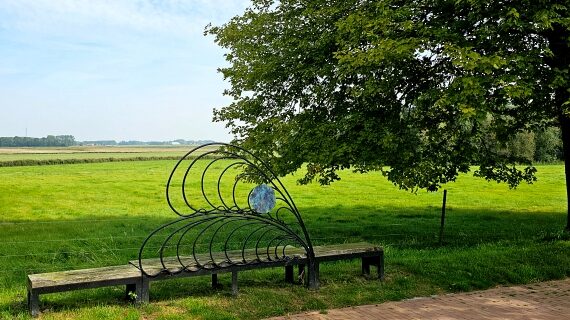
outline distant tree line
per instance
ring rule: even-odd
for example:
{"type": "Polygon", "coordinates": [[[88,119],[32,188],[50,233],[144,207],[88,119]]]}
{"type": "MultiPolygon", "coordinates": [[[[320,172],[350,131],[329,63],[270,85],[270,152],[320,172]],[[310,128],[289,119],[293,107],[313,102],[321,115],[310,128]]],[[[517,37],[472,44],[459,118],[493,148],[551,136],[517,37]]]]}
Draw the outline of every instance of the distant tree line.
{"type": "Polygon", "coordinates": [[[169,141],[142,141],[132,140],[128,141],[104,140],[82,141],[76,141],[73,135],[50,135],[41,138],[29,137],[0,137],[0,147],[63,147],[79,145],[80,146],[90,145],[99,146],[128,146],[161,145],[200,145],[213,142],[212,140],[188,140],[180,139],[169,141]]]}
{"type": "MultiPolygon", "coordinates": [[[[520,162],[546,163],[564,160],[563,155],[561,135],[560,129],[556,127],[551,127],[541,131],[530,131],[517,133],[505,144],[499,143],[495,135],[489,135],[485,143],[493,152],[516,159],[520,162]]],[[[50,135],[41,138],[27,137],[0,137],[0,147],[64,147],[78,145],[83,146],[87,145],[102,146],[134,146],[157,145],[200,145],[213,142],[212,140],[190,140],[178,139],[170,141],[145,141],[131,140],[127,141],[105,140],[83,141],[76,141],[73,135],[50,135]]]]}
{"type": "Polygon", "coordinates": [[[0,137],[0,147],[64,147],[76,145],[75,137],[71,135],[50,135],[41,138],[27,137],[0,137]]]}

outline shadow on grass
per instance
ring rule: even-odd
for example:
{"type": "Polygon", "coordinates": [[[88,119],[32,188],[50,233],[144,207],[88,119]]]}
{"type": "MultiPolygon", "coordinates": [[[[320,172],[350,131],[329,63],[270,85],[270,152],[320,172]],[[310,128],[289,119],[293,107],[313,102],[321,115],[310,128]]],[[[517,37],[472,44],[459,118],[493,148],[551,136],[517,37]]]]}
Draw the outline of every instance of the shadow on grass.
{"type": "MultiPolygon", "coordinates": [[[[312,238],[318,243],[336,243],[346,241],[364,241],[403,248],[424,249],[440,248],[439,242],[441,209],[433,207],[417,208],[385,207],[381,208],[367,207],[337,207],[333,209],[327,208],[311,208],[303,211],[304,218],[312,238]]],[[[499,210],[479,210],[456,208],[447,210],[445,222],[443,244],[447,247],[465,247],[502,241],[539,240],[558,239],[565,225],[565,212],[527,212],[499,210]]]]}

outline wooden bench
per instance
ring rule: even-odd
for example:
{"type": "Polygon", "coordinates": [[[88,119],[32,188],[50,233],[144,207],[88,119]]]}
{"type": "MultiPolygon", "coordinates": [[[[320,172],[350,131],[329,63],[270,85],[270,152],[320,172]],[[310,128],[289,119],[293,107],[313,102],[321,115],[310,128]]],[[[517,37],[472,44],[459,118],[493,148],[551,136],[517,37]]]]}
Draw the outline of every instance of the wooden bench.
{"type": "MultiPolygon", "coordinates": [[[[295,282],[294,271],[294,266],[299,266],[298,279],[304,278],[307,261],[306,257],[299,256],[298,260],[293,258],[290,262],[277,261],[270,265],[266,264],[253,266],[236,266],[219,270],[201,270],[197,272],[186,272],[173,275],[163,275],[153,278],[141,277],[141,271],[134,264],[88,269],[56,272],[28,275],[28,305],[30,313],[34,316],[39,315],[39,295],[44,294],[111,286],[126,285],[126,298],[133,297],[137,303],[149,302],[149,281],[156,281],[178,277],[185,277],[211,275],[213,288],[218,286],[217,273],[232,272],[232,293],[236,295],[238,291],[237,276],[238,272],[252,269],[274,267],[285,267],[285,281],[292,283],[295,282]]],[[[346,244],[314,247],[317,264],[317,270],[319,270],[319,264],[323,262],[356,259],[362,259],[362,273],[366,276],[370,276],[370,266],[376,266],[379,280],[384,278],[384,257],[382,248],[366,243],[350,243],[346,244]]],[[[144,261],[150,265],[154,264],[156,269],[161,267],[159,259],[144,261]]],[[[303,252],[298,249],[292,251],[303,252]]]]}
{"type": "Polygon", "coordinates": [[[384,278],[384,256],[382,248],[368,243],[355,243],[321,246],[313,246],[302,219],[293,201],[281,182],[268,166],[252,154],[241,148],[225,144],[208,144],[192,150],[177,163],[168,180],[166,191],[167,202],[179,218],[155,229],[142,243],[138,259],[125,265],[88,269],[28,275],[28,308],[33,317],[39,314],[39,296],[43,294],[109,286],[126,285],[126,297],[134,298],[137,303],[149,302],[149,282],[173,278],[211,275],[214,288],[218,285],[217,275],[221,273],[232,273],[232,294],[238,294],[237,277],[239,271],[264,268],[284,267],[286,282],[294,282],[294,265],[299,267],[299,279],[311,289],[319,288],[319,266],[321,262],[354,259],[362,259],[362,274],[370,276],[370,266],[376,266],[379,280],[384,278]],[[248,175],[238,174],[230,179],[229,194],[224,194],[222,187],[226,178],[235,166],[248,175]],[[200,171],[196,177],[191,176],[192,169],[205,161],[206,165],[200,167],[200,171]],[[241,181],[250,184],[261,179],[254,188],[237,186],[241,181]],[[203,203],[191,200],[197,197],[189,191],[194,186],[203,203]],[[208,176],[213,182],[213,190],[207,190],[208,176]],[[212,145],[217,145],[220,149],[203,152],[202,147],[211,150],[212,145]],[[218,173],[212,180],[211,170],[218,173]],[[182,190],[177,193],[173,192],[174,187],[182,190]],[[189,185],[190,180],[200,182],[189,185]]]}

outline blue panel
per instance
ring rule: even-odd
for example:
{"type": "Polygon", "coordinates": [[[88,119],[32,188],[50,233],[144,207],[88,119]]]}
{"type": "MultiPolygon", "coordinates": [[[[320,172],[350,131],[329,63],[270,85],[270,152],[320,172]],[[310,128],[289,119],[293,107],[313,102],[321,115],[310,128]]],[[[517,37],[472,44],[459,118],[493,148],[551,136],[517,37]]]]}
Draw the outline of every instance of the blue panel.
{"type": "Polygon", "coordinates": [[[249,196],[249,202],[252,209],[258,213],[267,213],[271,211],[275,207],[276,203],[275,193],[273,188],[272,188],[266,184],[262,184],[255,187],[249,196]]]}

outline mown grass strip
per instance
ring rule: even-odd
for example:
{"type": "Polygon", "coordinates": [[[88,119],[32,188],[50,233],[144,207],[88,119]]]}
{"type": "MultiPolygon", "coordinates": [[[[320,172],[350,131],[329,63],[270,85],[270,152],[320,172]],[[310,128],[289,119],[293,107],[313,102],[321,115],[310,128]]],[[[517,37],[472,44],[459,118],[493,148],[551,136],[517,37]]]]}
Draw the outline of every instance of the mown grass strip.
{"type": "Polygon", "coordinates": [[[0,167],[36,166],[54,165],[71,164],[99,163],[112,162],[140,161],[174,160],[181,158],[178,156],[166,156],[158,157],[152,156],[154,157],[133,157],[117,158],[113,157],[105,158],[90,158],[80,159],[76,158],[68,159],[44,159],[40,160],[36,159],[27,159],[7,161],[0,161],[0,167]]]}
{"type": "MultiPolygon", "coordinates": [[[[0,167],[10,167],[33,166],[59,165],[74,164],[102,163],[113,162],[153,161],[170,160],[178,160],[182,157],[177,155],[178,156],[151,156],[147,157],[143,156],[133,157],[119,157],[97,158],[82,158],[60,159],[25,159],[6,161],[0,161],[0,167]]],[[[213,158],[210,156],[204,156],[203,159],[208,159],[213,158]]],[[[188,157],[187,160],[195,158],[188,157]]]]}

